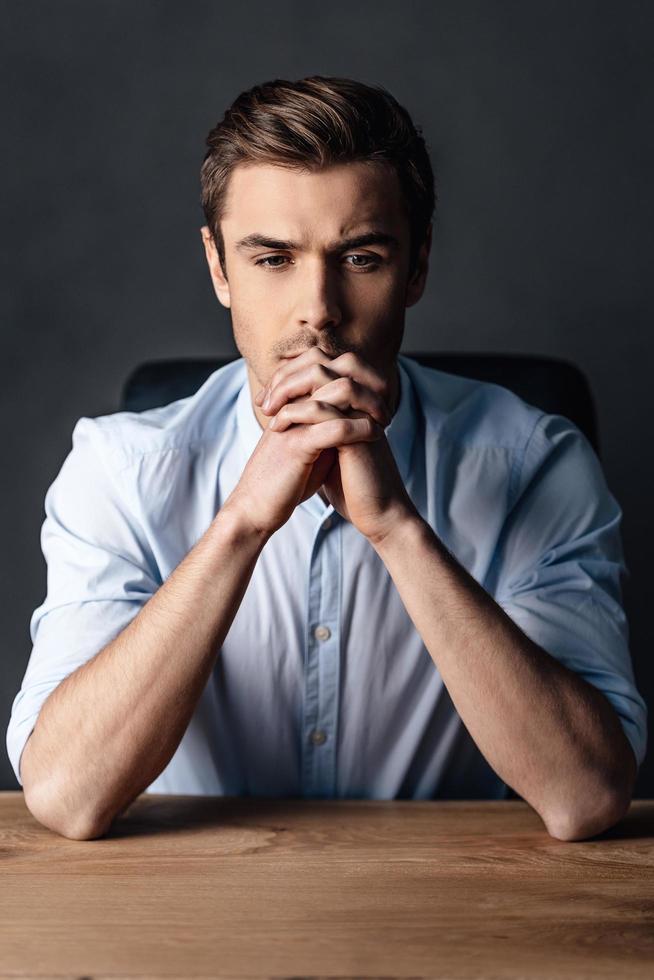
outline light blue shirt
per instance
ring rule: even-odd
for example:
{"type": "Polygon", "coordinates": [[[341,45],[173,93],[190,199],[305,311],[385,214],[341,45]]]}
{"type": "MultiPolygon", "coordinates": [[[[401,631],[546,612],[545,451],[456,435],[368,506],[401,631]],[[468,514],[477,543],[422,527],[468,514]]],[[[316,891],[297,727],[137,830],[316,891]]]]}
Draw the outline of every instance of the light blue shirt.
{"type": "MultiPolygon", "coordinates": [[[[434,662],[407,613],[387,569],[368,541],[316,493],[266,543],[187,729],[171,761],[146,791],[155,793],[360,798],[504,798],[510,791],[484,758],[461,721],[434,662]]],[[[617,713],[640,766],[646,751],[646,705],[635,687],[621,598],[621,573],[625,570],[619,527],[622,512],[607,487],[598,459],[581,431],[562,416],[544,414],[503,387],[443,373],[399,355],[400,400],[386,434],[414,506],[458,560],[532,640],[603,693],[617,713]]],[[[236,484],[263,431],[253,411],[244,360],[240,358],[215,371],[194,395],[156,409],[80,418],[73,429],[72,448],[46,494],[41,543],[47,566],[47,595],[29,621],[33,646],[20,691],[15,695],[7,736],[8,755],[21,786],[20,755],[46,698],[61,681],[123,630],[201,537],[236,484]]]]}

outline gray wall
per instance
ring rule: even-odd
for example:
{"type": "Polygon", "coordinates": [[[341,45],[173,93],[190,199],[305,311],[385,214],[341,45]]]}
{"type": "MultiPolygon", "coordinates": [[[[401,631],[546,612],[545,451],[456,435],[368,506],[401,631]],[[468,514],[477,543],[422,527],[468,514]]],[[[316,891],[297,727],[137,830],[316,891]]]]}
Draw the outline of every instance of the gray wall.
{"type": "MultiPolygon", "coordinates": [[[[0,54],[9,85],[4,87],[2,152],[7,262],[2,300],[2,442],[5,467],[1,485],[3,634],[0,686],[0,728],[3,732],[30,653],[29,616],[45,595],[45,567],[39,541],[44,495],[69,449],[75,420],[117,410],[122,381],[142,359],[234,353],[229,315],[214,299],[201,247],[198,173],[206,134],[238,92],[266,79],[319,73],[348,75],[388,87],[423,127],[437,174],[440,203],[427,292],[408,313],[404,350],[498,350],[549,354],[574,360],[587,373],[597,399],[603,459],[610,487],[624,509],[624,543],[632,577],[625,588],[637,682],[649,703],[654,689],[650,642],[651,467],[649,446],[654,397],[650,376],[652,348],[653,107],[652,46],[654,8],[645,2],[364,2],[321,5],[287,2],[238,4],[60,0],[56,3],[4,3],[0,54]]],[[[648,756],[639,777],[635,795],[654,797],[654,766],[648,756]]],[[[0,787],[18,788],[4,750],[0,752],[0,787]]]]}

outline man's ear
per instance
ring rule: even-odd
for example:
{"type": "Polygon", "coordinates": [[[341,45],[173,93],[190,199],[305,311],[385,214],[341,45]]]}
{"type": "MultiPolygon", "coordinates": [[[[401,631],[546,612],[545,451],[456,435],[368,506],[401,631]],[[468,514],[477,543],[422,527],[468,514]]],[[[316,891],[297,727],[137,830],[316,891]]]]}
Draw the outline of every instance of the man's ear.
{"type": "Polygon", "coordinates": [[[220,262],[214,239],[208,226],[204,225],[200,230],[210,274],[216,295],[220,303],[226,308],[230,308],[231,303],[229,283],[223,272],[220,262]]]}
{"type": "Polygon", "coordinates": [[[407,284],[405,307],[413,306],[421,297],[424,291],[428,270],[428,261],[431,244],[433,222],[429,223],[422,245],[420,247],[415,270],[412,277],[407,284]]]}

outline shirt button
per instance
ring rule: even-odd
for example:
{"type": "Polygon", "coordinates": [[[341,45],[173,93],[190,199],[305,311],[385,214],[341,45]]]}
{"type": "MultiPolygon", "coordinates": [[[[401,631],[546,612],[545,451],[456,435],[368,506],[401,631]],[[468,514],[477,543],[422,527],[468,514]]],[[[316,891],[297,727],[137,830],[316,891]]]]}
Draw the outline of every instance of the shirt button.
{"type": "Polygon", "coordinates": [[[324,521],[322,527],[326,530],[328,529],[332,526],[333,520],[331,516],[328,516],[324,521]]]}
{"type": "Polygon", "coordinates": [[[328,627],[323,625],[318,625],[314,631],[314,635],[316,639],[321,640],[327,640],[331,636],[331,632],[328,627]]]}
{"type": "Polygon", "coordinates": [[[326,733],[322,730],[314,730],[310,736],[312,742],[316,745],[320,745],[325,742],[327,737],[326,733]]]}

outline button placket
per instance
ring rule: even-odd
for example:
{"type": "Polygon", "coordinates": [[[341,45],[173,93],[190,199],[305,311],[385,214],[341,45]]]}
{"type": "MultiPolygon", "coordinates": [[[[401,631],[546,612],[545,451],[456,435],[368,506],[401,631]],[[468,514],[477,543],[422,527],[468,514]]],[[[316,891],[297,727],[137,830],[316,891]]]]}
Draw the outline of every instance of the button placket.
{"type": "Polygon", "coordinates": [[[336,784],[336,734],[337,730],[340,664],[340,642],[339,621],[341,597],[341,527],[338,523],[333,534],[325,535],[317,529],[310,560],[306,650],[305,655],[302,757],[302,779],[303,795],[309,797],[334,797],[336,784]]]}

